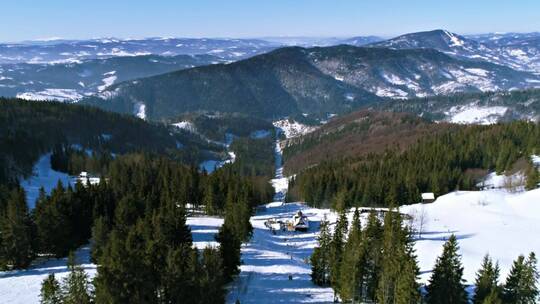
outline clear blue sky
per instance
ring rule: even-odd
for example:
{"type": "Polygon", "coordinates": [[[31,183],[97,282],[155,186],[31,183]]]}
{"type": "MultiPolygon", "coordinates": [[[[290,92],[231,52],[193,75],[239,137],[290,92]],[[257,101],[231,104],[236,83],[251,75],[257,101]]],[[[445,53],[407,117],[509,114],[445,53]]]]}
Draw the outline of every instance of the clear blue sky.
{"type": "Polygon", "coordinates": [[[381,35],[392,36],[408,32],[441,28],[464,34],[500,31],[512,31],[523,32],[540,31],[540,1],[536,0],[175,0],[0,0],[0,41],[17,41],[49,37],[82,38],[113,36],[121,38],[159,36],[195,37],[325,36],[381,35]]]}

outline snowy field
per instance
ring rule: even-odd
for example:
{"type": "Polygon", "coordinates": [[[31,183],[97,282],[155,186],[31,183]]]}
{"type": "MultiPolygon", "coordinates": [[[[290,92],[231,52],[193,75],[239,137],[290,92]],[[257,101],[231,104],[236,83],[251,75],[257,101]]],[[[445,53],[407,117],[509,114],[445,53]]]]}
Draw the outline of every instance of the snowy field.
{"type": "Polygon", "coordinates": [[[420,204],[401,207],[401,211],[421,218],[420,214],[424,214],[425,227],[424,231],[417,240],[415,246],[421,271],[421,281],[426,283],[430,275],[430,271],[437,257],[442,251],[442,246],[451,234],[455,234],[461,248],[462,260],[464,267],[464,277],[469,285],[474,282],[475,273],[479,268],[483,257],[487,252],[500,263],[502,280],[507,276],[513,260],[520,254],[526,255],[531,251],[540,253],[540,188],[529,192],[511,193],[504,190],[460,191],[441,196],[433,203],[424,205],[420,204]]]}
{"type": "MultiPolygon", "coordinates": [[[[5,272],[0,272],[0,303],[11,304],[30,304],[39,303],[39,297],[42,281],[51,273],[55,273],[56,279],[60,281],[68,275],[69,271],[67,268],[67,257],[60,259],[53,259],[46,261],[38,262],[26,270],[21,270],[5,272]]],[[[90,246],[85,246],[76,251],[76,261],[80,264],[92,280],[97,272],[96,265],[90,262],[90,246]]]]}

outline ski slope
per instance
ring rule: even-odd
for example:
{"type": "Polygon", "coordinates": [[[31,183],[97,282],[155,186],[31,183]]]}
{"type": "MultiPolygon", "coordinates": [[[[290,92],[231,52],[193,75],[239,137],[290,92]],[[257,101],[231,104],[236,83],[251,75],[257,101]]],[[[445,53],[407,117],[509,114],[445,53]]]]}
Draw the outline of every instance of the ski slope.
{"type": "Polygon", "coordinates": [[[64,173],[56,171],[51,168],[51,154],[47,153],[40,158],[33,168],[33,175],[21,181],[21,185],[26,193],[26,198],[29,209],[33,209],[36,201],[39,196],[39,191],[42,186],[46,193],[50,194],[53,189],[57,186],[58,180],[66,187],[69,185],[73,185],[73,178],[64,173]]]}
{"type": "Polygon", "coordinates": [[[310,275],[311,268],[308,262],[312,252],[317,243],[316,239],[320,221],[326,214],[330,214],[329,210],[312,209],[301,203],[283,204],[288,185],[288,178],[283,176],[282,153],[279,140],[276,140],[275,149],[276,172],[275,177],[271,182],[275,189],[275,201],[265,205],[264,211],[260,211],[250,219],[253,226],[253,236],[250,242],[241,248],[243,263],[240,267],[240,274],[230,287],[230,292],[227,298],[227,303],[235,303],[237,299],[242,303],[333,303],[333,293],[331,288],[322,288],[312,284],[310,275]],[[271,217],[283,221],[289,220],[299,209],[310,218],[310,230],[305,233],[282,231],[277,231],[274,235],[263,223],[271,217]]]}

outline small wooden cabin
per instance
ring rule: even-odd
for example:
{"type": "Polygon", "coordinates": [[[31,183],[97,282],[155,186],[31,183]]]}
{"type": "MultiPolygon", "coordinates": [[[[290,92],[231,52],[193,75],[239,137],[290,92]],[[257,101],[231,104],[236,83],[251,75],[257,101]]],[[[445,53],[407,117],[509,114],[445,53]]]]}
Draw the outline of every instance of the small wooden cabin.
{"type": "Polygon", "coordinates": [[[431,203],[435,201],[435,197],[434,193],[422,193],[421,195],[422,199],[422,203],[427,204],[427,203],[431,203]]]}

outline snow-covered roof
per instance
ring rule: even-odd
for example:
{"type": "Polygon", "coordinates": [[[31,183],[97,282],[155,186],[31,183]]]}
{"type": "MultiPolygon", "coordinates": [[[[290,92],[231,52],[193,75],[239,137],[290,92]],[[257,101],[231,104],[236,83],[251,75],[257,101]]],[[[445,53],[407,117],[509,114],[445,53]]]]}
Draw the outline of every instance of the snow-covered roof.
{"type": "Polygon", "coordinates": [[[423,200],[431,200],[435,199],[435,197],[434,193],[422,193],[421,196],[423,200]]]}

